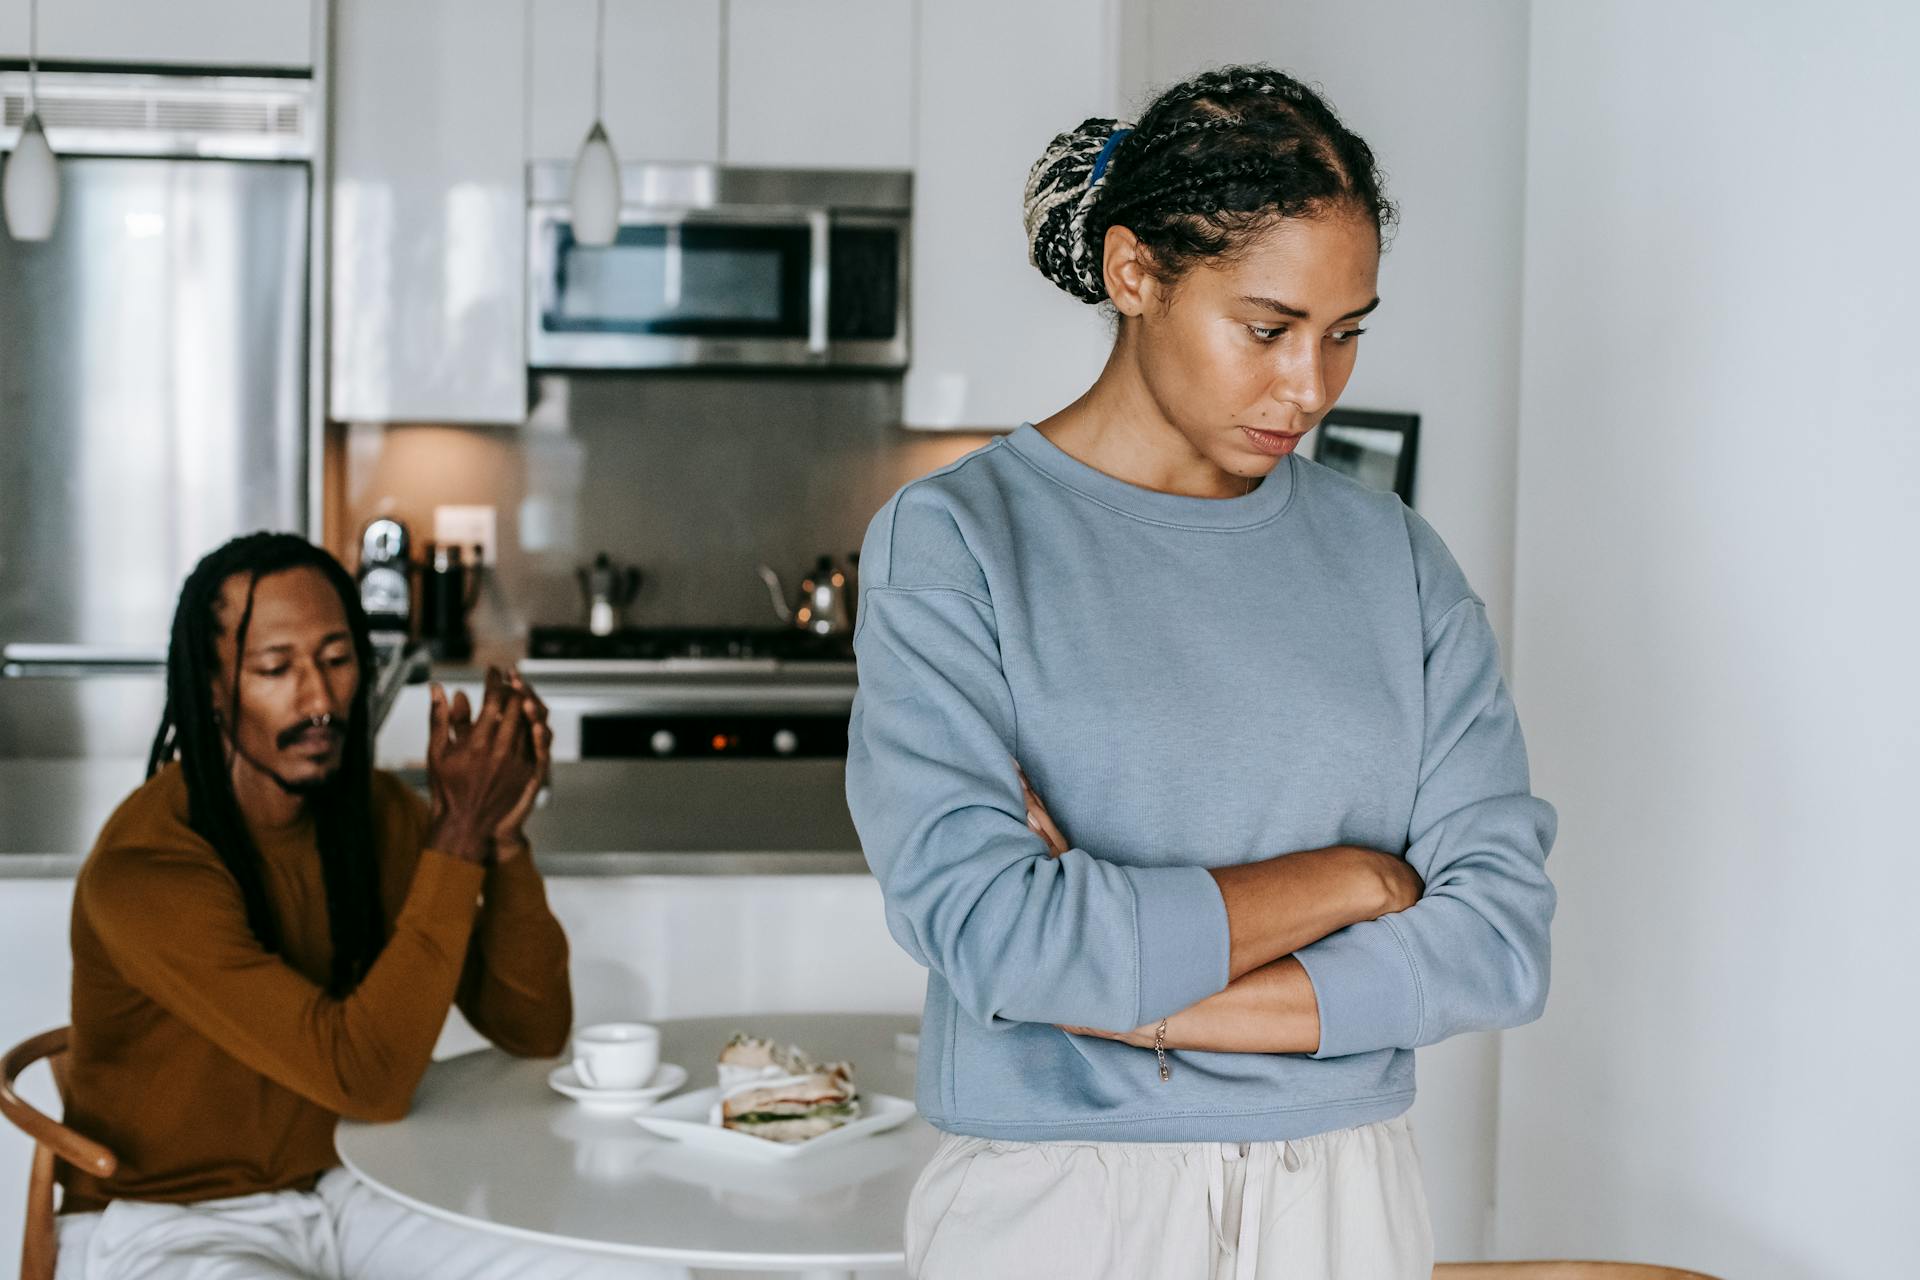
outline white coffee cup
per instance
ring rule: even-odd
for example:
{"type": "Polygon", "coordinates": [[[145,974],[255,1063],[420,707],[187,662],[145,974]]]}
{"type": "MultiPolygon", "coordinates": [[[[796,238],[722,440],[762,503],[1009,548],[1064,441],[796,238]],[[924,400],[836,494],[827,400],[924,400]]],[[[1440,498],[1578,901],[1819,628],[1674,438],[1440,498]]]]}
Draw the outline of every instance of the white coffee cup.
{"type": "Polygon", "coordinates": [[[658,1029],[648,1023],[610,1022],[589,1025],[576,1029],[573,1036],[573,1065],[575,1073],[584,1086],[596,1089],[635,1089],[643,1086],[654,1076],[659,1064],[660,1045],[658,1029]]]}

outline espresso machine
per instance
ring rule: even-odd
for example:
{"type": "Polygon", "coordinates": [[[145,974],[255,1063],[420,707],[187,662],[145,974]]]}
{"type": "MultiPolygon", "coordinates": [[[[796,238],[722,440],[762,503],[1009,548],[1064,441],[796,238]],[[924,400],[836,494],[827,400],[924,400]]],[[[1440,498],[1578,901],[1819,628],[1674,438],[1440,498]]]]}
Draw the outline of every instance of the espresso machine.
{"type": "Polygon", "coordinates": [[[411,535],[405,523],[395,518],[383,516],[370,520],[362,531],[360,561],[356,576],[362,606],[375,635],[398,632],[403,639],[411,633],[413,600],[411,546],[411,535]]]}

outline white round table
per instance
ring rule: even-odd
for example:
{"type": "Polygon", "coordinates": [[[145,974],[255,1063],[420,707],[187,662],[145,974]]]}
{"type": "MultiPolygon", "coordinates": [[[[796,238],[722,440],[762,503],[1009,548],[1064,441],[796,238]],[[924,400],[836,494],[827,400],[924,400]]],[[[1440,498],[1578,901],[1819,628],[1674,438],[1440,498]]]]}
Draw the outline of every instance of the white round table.
{"type": "MultiPolygon", "coordinates": [[[[902,1234],[908,1192],[933,1153],[940,1135],[918,1116],[896,1129],[788,1161],[744,1160],[692,1149],[646,1133],[627,1116],[590,1112],[548,1088],[552,1061],[517,1059],[488,1048],[433,1064],[422,1081],[408,1117],[390,1125],[341,1121],[335,1139],[342,1162],[371,1186],[425,1213],[505,1235],[683,1265],[850,1277],[853,1269],[904,1266],[902,1234]]],[[[919,1031],[914,1016],[867,1014],[789,1014],[660,1021],[663,1060],[689,1069],[688,1091],[713,1085],[716,1055],[732,1032],[742,1030],[798,1045],[817,1058],[851,1060],[860,1090],[912,1098],[916,1057],[897,1048],[896,1035],[919,1031]]]]}

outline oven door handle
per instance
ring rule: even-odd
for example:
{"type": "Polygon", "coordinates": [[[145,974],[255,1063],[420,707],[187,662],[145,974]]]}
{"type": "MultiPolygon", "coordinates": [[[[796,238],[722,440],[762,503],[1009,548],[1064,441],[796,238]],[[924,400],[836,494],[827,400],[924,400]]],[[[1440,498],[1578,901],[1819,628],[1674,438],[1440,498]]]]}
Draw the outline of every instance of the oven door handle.
{"type": "Polygon", "coordinates": [[[824,358],[828,351],[828,340],[831,222],[830,212],[824,209],[812,209],[807,214],[811,245],[809,264],[809,326],[807,347],[809,354],[824,358]]]}

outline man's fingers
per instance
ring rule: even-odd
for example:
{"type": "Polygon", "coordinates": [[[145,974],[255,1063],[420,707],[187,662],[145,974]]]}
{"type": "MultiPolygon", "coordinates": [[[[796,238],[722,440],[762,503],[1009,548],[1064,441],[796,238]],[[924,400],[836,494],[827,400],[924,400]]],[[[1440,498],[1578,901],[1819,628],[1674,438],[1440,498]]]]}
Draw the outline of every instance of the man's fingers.
{"type": "Polygon", "coordinates": [[[496,758],[502,758],[523,748],[522,731],[525,721],[521,702],[517,699],[509,699],[496,715],[489,718],[488,727],[492,735],[490,745],[496,758]]]}
{"type": "Polygon", "coordinates": [[[530,702],[529,717],[536,722],[545,723],[548,714],[546,705],[533,688],[516,668],[507,673],[515,691],[530,702]]]}
{"type": "Polygon", "coordinates": [[[427,755],[430,772],[436,767],[444,751],[448,728],[448,707],[444,688],[437,682],[430,685],[430,719],[427,755]]]}

